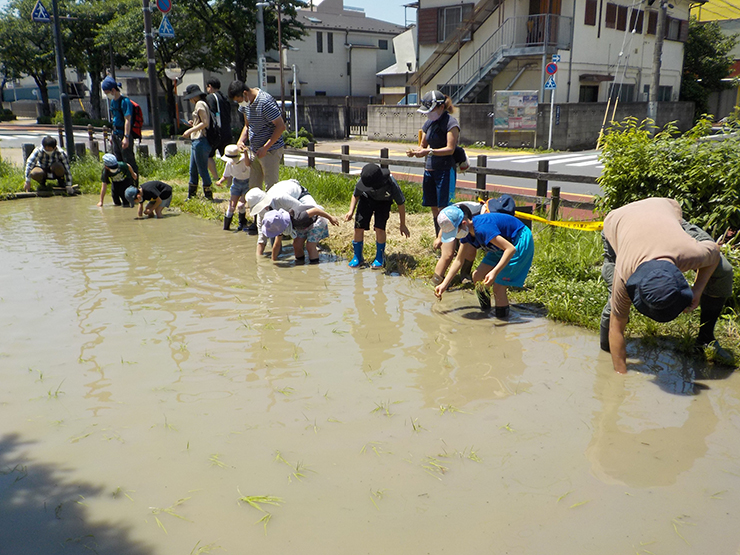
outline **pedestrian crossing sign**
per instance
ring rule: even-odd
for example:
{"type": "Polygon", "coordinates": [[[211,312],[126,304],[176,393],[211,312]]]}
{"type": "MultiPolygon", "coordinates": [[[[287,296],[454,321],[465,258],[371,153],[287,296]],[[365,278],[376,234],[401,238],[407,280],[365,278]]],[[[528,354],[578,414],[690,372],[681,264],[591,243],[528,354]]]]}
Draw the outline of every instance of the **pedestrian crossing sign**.
{"type": "Polygon", "coordinates": [[[42,4],[41,0],[37,0],[32,12],[32,21],[37,22],[50,22],[51,20],[50,16],[44,5],[42,4]]]}
{"type": "Polygon", "coordinates": [[[554,76],[550,76],[546,83],[545,82],[544,89],[547,90],[555,90],[556,88],[556,83],[554,79],[554,76]]]}
{"type": "Polygon", "coordinates": [[[174,38],[175,36],[174,30],[166,15],[164,15],[161,23],[158,29],[158,33],[160,37],[167,38],[174,38]]]}

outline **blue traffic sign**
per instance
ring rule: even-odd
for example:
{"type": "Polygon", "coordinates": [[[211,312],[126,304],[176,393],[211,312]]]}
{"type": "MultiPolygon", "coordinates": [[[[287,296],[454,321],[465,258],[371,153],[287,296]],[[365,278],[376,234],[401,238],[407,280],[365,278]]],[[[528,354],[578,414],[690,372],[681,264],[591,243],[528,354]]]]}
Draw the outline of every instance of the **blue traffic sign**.
{"type": "Polygon", "coordinates": [[[158,10],[164,14],[166,14],[170,12],[172,8],[172,0],[157,0],[156,3],[158,10]]]}
{"type": "Polygon", "coordinates": [[[556,88],[556,83],[553,76],[550,76],[544,86],[544,90],[555,90],[556,88]]]}
{"type": "Polygon", "coordinates": [[[561,61],[561,55],[557,54],[553,54],[552,56],[552,60],[550,61],[557,63],[561,61]]]}
{"type": "Polygon", "coordinates": [[[174,30],[166,15],[164,15],[161,23],[158,29],[158,33],[160,37],[167,38],[174,38],[175,34],[174,30]]]}
{"type": "Polygon", "coordinates": [[[556,62],[552,62],[548,64],[547,63],[545,70],[548,75],[553,75],[558,71],[558,67],[556,62]]]}
{"type": "Polygon", "coordinates": [[[50,22],[51,20],[50,16],[48,12],[42,3],[41,0],[37,0],[32,12],[32,21],[37,22],[50,22]]]}

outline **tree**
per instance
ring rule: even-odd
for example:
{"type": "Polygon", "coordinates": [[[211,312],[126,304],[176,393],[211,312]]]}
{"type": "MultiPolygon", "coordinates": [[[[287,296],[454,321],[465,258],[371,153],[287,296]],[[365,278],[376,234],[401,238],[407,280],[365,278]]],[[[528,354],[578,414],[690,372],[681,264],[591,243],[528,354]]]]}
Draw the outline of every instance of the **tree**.
{"type": "MultiPolygon", "coordinates": [[[[214,43],[214,50],[219,49],[222,56],[231,62],[237,80],[246,81],[247,69],[256,65],[257,56],[256,43],[256,34],[257,0],[182,0],[179,4],[186,4],[194,15],[198,18],[203,26],[212,28],[221,35],[219,40],[214,43]]],[[[283,46],[287,46],[291,39],[299,38],[305,34],[305,27],[297,19],[297,8],[307,5],[300,0],[274,0],[272,4],[274,8],[263,8],[263,15],[265,31],[265,44],[267,50],[278,49],[277,9],[279,3],[282,16],[281,21],[281,31],[283,46]]]]}
{"type": "Polygon", "coordinates": [[[721,81],[729,75],[733,60],[729,53],[737,43],[739,35],[725,35],[717,22],[700,22],[694,17],[690,17],[688,39],[684,46],[684,63],[680,99],[695,102],[697,118],[708,111],[708,98],[710,93],[722,90],[731,86],[726,82],[721,81]]]}
{"type": "Polygon", "coordinates": [[[33,78],[40,92],[42,105],[42,114],[47,116],[51,115],[48,93],[48,81],[55,79],[56,73],[55,52],[51,24],[32,22],[30,17],[36,0],[10,0],[7,9],[0,16],[0,62],[4,69],[5,78],[18,79],[28,76],[33,78]]]}

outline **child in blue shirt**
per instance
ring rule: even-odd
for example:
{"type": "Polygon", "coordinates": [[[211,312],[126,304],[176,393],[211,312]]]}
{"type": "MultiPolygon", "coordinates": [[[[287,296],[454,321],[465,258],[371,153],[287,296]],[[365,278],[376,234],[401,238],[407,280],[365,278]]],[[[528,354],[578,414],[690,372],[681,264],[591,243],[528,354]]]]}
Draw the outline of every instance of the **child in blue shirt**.
{"type": "Polygon", "coordinates": [[[443,209],[438,216],[438,223],[442,232],[442,242],[452,242],[456,238],[460,239],[460,248],[456,258],[443,282],[435,288],[435,295],[440,298],[462,266],[465,260],[474,260],[478,248],[488,251],[473,275],[473,283],[482,282],[483,289],[477,294],[483,311],[490,308],[490,294],[486,288],[492,286],[496,307],[495,316],[504,319],[509,315],[508,286],[522,287],[532,263],[534,252],[534,244],[530,230],[516,218],[507,214],[495,213],[482,214],[474,217],[466,206],[453,205],[443,209]]]}

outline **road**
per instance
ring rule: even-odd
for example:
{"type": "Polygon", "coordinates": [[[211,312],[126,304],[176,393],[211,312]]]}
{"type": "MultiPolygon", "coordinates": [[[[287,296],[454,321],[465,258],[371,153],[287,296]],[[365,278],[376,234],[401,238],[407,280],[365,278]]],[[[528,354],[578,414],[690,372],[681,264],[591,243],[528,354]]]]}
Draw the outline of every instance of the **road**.
{"type": "MultiPolygon", "coordinates": [[[[599,160],[600,151],[566,152],[555,152],[539,154],[518,153],[513,151],[498,153],[483,149],[467,148],[472,165],[476,165],[478,154],[487,155],[487,167],[523,171],[537,171],[540,160],[548,160],[550,172],[598,177],[604,167],[599,160]]],[[[320,157],[321,152],[341,153],[341,145],[350,144],[350,155],[378,157],[381,148],[388,148],[390,159],[404,159],[408,145],[354,139],[341,141],[335,140],[320,141],[315,148],[319,154],[316,160],[316,168],[324,171],[341,172],[341,161],[320,157]]],[[[56,128],[28,123],[0,123],[0,151],[3,157],[18,165],[23,164],[21,149],[23,143],[40,144],[41,138],[48,134],[57,137],[56,128]]],[[[534,196],[536,191],[535,181],[499,176],[487,176],[487,188],[508,192],[534,196]]],[[[589,200],[600,193],[599,185],[552,181],[551,185],[559,185],[564,196],[570,196],[577,200],[589,200]]],[[[390,167],[395,176],[412,181],[421,181],[423,169],[406,166],[395,166],[390,167]]],[[[463,173],[457,176],[459,186],[474,188],[476,184],[475,173],[463,173]]],[[[285,165],[306,167],[307,157],[293,155],[285,155],[285,165]]],[[[88,139],[87,131],[74,131],[75,139],[86,144],[88,139]]],[[[363,163],[350,163],[350,174],[359,176],[363,163]]],[[[149,145],[150,152],[154,151],[151,133],[145,130],[143,144],[149,145]]],[[[177,147],[188,149],[189,145],[179,142],[177,147]]],[[[96,136],[96,140],[102,143],[102,136],[96,136]]]]}

